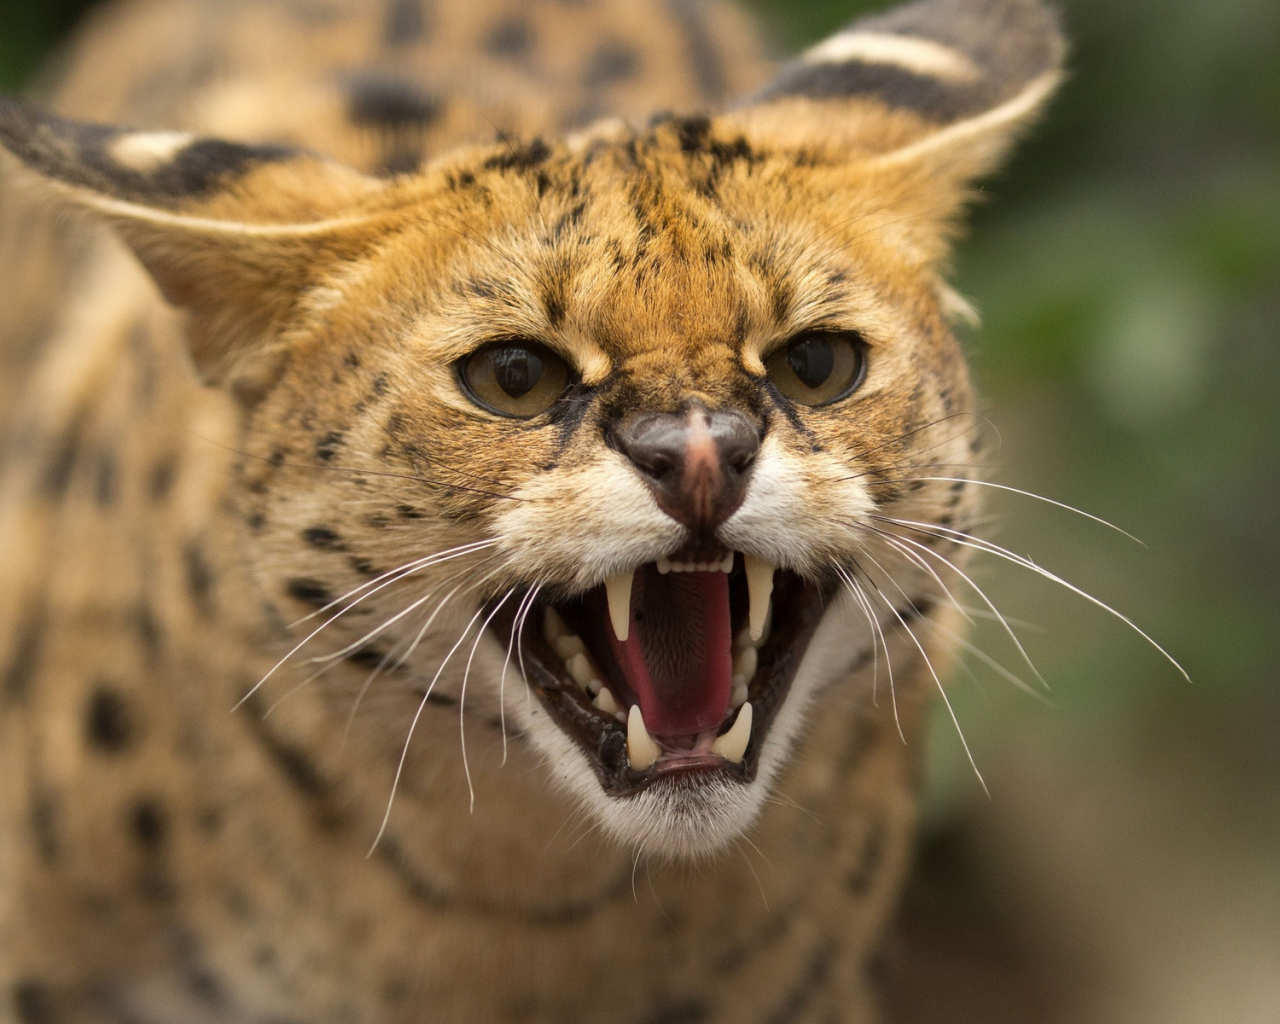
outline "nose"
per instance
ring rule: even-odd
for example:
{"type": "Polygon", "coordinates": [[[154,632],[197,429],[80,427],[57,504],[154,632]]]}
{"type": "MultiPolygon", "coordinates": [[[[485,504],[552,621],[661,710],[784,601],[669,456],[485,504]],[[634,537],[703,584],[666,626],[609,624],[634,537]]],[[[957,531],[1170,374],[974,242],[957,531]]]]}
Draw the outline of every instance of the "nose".
{"type": "Polygon", "coordinates": [[[643,473],[660,507],[667,514],[696,533],[707,533],[722,524],[741,506],[761,443],[760,428],[748,415],[736,410],[710,411],[698,403],[679,413],[642,413],[629,415],[614,432],[618,448],[643,473]]]}

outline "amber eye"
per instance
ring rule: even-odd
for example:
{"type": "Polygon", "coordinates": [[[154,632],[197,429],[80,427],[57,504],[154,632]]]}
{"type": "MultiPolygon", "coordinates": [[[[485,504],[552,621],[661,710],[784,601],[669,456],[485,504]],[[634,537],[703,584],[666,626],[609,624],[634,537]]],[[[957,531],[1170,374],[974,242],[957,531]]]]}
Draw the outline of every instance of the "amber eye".
{"type": "Polygon", "coordinates": [[[486,409],[504,416],[530,418],[548,410],[564,392],[570,381],[569,369],[561,358],[539,343],[521,340],[486,346],[462,361],[459,370],[465,388],[471,398],[486,409]]]}
{"type": "Polygon", "coordinates": [[[865,344],[856,332],[810,331],[797,336],[766,359],[766,370],[772,382],[785,397],[796,403],[811,406],[826,405],[848,396],[861,384],[866,372],[865,344]]]}

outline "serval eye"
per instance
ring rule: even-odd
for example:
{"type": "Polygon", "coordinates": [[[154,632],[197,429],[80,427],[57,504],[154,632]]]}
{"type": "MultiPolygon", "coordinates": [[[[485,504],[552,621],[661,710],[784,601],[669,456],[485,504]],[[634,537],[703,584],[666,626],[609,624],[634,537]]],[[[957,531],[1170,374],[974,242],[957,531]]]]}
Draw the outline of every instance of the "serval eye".
{"type": "Polygon", "coordinates": [[[866,370],[865,344],[856,332],[810,331],[798,336],[767,358],[766,367],[770,379],[785,397],[796,403],[809,406],[826,405],[847,397],[862,383],[866,370]]]}
{"type": "Polygon", "coordinates": [[[465,359],[460,366],[460,376],[470,398],[482,407],[501,415],[519,418],[531,418],[549,409],[566,389],[570,380],[569,370],[563,360],[544,346],[532,341],[517,341],[486,346],[465,359]]]}

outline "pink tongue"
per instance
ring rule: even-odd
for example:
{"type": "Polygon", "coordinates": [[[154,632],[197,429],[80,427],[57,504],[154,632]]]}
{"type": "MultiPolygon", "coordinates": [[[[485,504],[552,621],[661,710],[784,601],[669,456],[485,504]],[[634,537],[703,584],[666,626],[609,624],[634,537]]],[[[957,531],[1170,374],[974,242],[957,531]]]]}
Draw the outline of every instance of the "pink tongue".
{"type": "Polygon", "coordinates": [[[637,699],[650,734],[690,740],[704,730],[717,729],[727,715],[731,689],[732,657],[728,575],[721,572],[702,572],[659,574],[654,566],[645,566],[636,573],[632,591],[630,632],[626,643],[618,641],[610,625],[607,630],[613,653],[637,699]]]}

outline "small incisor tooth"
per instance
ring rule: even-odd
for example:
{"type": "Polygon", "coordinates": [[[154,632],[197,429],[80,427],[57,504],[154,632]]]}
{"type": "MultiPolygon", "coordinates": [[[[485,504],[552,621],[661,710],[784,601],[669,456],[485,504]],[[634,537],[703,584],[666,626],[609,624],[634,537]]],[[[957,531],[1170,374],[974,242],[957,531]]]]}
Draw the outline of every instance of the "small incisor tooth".
{"type": "Polygon", "coordinates": [[[579,653],[566,660],[566,669],[575,681],[584,688],[590,680],[598,675],[589,662],[585,654],[579,653]]]}
{"type": "Polygon", "coordinates": [[[566,663],[577,654],[585,654],[586,650],[584,643],[578,636],[571,634],[566,634],[556,638],[552,644],[555,651],[566,663]]]}
{"type": "Polygon", "coordinates": [[[743,705],[747,700],[749,691],[747,683],[737,676],[733,676],[733,687],[730,702],[731,707],[737,708],[743,705]]]}
{"type": "Polygon", "coordinates": [[[634,571],[633,569],[607,578],[605,583],[607,600],[610,618],[614,633],[619,641],[625,642],[629,637],[630,603],[634,571]]]}
{"type": "Polygon", "coordinates": [[[567,626],[557,612],[552,607],[545,608],[543,627],[545,636],[552,644],[557,639],[570,633],[567,626]]]}
{"type": "Polygon", "coordinates": [[[658,759],[660,749],[648,732],[639,705],[632,705],[628,714],[627,729],[627,740],[628,756],[632,769],[644,771],[658,759]]]}
{"type": "Polygon", "coordinates": [[[712,751],[733,763],[742,763],[750,739],[753,716],[752,705],[748,702],[743,704],[733,725],[727,732],[717,738],[712,745],[712,751]]]}
{"type": "Polygon", "coordinates": [[[743,557],[749,592],[749,624],[750,634],[753,640],[759,641],[763,635],[770,605],[775,568],[773,564],[750,554],[744,553],[743,557]]]}
{"type": "Polygon", "coordinates": [[[593,705],[607,714],[614,715],[623,710],[617,703],[611,691],[607,688],[602,688],[593,701],[593,705]]]}

